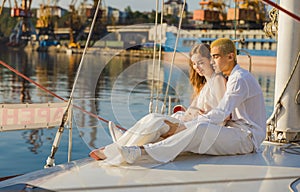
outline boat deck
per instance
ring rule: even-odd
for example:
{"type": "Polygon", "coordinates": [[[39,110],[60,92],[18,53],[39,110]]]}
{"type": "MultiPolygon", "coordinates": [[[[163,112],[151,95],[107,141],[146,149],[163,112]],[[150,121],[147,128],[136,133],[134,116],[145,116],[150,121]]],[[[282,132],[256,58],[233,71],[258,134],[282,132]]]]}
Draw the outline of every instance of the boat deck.
{"type": "Polygon", "coordinates": [[[282,149],[283,145],[266,142],[261,146],[262,152],[244,155],[230,156],[218,156],[198,155],[187,153],[182,154],[172,162],[164,164],[158,164],[153,161],[146,161],[142,160],[134,165],[125,164],[117,167],[113,166],[105,165],[100,161],[95,161],[90,158],[80,160],[27,174],[4,181],[0,183],[0,191],[9,189],[22,190],[26,186],[38,190],[44,189],[46,191],[113,191],[153,191],[157,190],[162,191],[230,191],[288,191],[290,186],[296,191],[300,189],[299,180],[297,180],[300,176],[300,167],[299,154],[290,153],[282,149]]]}

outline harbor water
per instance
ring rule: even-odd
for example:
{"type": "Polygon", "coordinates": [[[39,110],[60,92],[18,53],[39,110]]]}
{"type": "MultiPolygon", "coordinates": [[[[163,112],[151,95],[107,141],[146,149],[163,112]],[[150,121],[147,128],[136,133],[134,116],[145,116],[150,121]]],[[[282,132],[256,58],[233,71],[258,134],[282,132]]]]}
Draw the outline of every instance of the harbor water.
{"type": "MultiPolygon", "coordinates": [[[[122,57],[111,55],[87,54],[82,61],[80,54],[53,53],[14,51],[1,48],[0,53],[0,60],[6,63],[38,84],[38,86],[29,82],[3,66],[0,67],[0,104],[43,103],[63,102],[61,98],[67,100],[72,96],[73,111],[72,140],[72,160],[88,157],[88,153],[94,148],[103,146],[111,142],[107,127],[107,120],[111,120],[122,127],[127,128],[134,124],[137,120],[149,112],[149,102],[153,101],[152,111],[160,111],[165,102],[167,112],[176,104],[188,105],[192,91],[188,77],[188,64],[183,60],[176,62],[172,69],[172,76],[169,75],[171,65],[168,59],[158,62],[153,62],[151,58],[135,57],[122,57]],[[82,66],[77,76],[78,67],[81,62],[82,66]],[[91,116],[89,112],[99,117],[91,116]],[[170,87],[166,88],[169,80],[170,87]]],[[[46,129],[40,129],[4,132],[0,132],[0,177],[26,173],[43,168],[46,160],[50,153],[57,127],[46,129]]],[[[271,115],[273,108],[274,87],[275,79],[275,63],[271,65],[254,65],[253,75],[257,78],[263,90],[266,104],[267,116],[271,115]]],[[[65,163],[68,159],[69,127],[67,127],[63,133],[60,145],[55,157],[55,164],[65,163]]],[[[241,66],[247,67],[247,63],[241,66]]],[[[244,59],[244,63],[248,61],[244,59]]]]}

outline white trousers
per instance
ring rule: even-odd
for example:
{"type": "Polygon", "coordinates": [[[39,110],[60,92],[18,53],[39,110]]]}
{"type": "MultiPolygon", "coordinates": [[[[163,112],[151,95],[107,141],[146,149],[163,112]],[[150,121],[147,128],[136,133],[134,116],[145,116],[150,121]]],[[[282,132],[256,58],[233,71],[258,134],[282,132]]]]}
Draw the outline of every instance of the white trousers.
{"type": "Polygon", "coordinates": [[[158,141],[161,135],[165,134],[169,130],[169,126],[163,121],[166,120],[170,121],[174,123],[178,123],[180,122],[177,118],[164,115],[155,113],[152,113],[147,115],[141,119],[132,127],[125,132],[116,142],[106,146],[104,150],[104,153],[107,158],[104,162],[115,165],[122,163],[124,160],[121,155],[119,151],[120,146],[129,146],[136,145],[141,146],[148,143],[152,143],[158,141]]]}
{"type": "Polygon", "coordinates": [[[171,161],[177,157],[181,152],[186,152],[186,151],[200,154],[221,155],[229,155],[244,154],[253,152],[254,146],[252,140],[252,134],[249,130],[249,125],[238,121],[230,121],[224,126],[220,126],[212,124],[205,122],[200,123],[197,127],[192,128],[188,128],[166,139],[156,143],[143,145],[147,153],[154,159],[160,162],[167,162],[171,161]]]}

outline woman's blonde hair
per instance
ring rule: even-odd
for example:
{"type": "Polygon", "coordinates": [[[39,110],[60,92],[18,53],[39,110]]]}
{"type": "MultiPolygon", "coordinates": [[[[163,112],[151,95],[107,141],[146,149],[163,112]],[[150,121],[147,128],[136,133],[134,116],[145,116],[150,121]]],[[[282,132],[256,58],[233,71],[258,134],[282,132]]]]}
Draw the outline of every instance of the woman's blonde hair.
{"type": "Polygon", "coordinates": [[[203,57],[205,57],[209,59],[211,58],[210,51],[210,46],[207,44],[202,43],[194,45],[189,54],[190,57],[189,62],[190,67],[189,76],[191,85],[193,86],[194,92],[192,96],[192,98],[196,97],[198,95],[205,84],[206,82],[206,80],[204,76],[200,76],[194,69],[193,67],[193,63],[191,60],[192,55],[196,54],[200,54],[203,57]]]}

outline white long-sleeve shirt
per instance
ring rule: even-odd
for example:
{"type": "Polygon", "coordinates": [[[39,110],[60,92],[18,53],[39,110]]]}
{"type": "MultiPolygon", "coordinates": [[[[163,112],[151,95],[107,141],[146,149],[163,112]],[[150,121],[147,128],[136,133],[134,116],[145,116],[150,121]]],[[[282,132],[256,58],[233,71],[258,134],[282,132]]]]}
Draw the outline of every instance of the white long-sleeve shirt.
{"type": "Polygon", "coordinates": [[[208,113],[193,120],[185,123],[185,127],[197,126],[200,122],[204,121],[208,121],[214,124],[222,124],[227,117],[231,114],[233,120],[242,120],[249,125],[249,129],[253,135],[252,139],[255,149],[257,150],[259,146],[265,138],[266,134],[266,114],[264,100],[262,91],[260,86],[255,78],[247,70],[243,69],[238,65],[236,65],[229,76],[226,87],[226,91],[223,98],[222,98],[217,107],[213,109],[208,113]]]}

